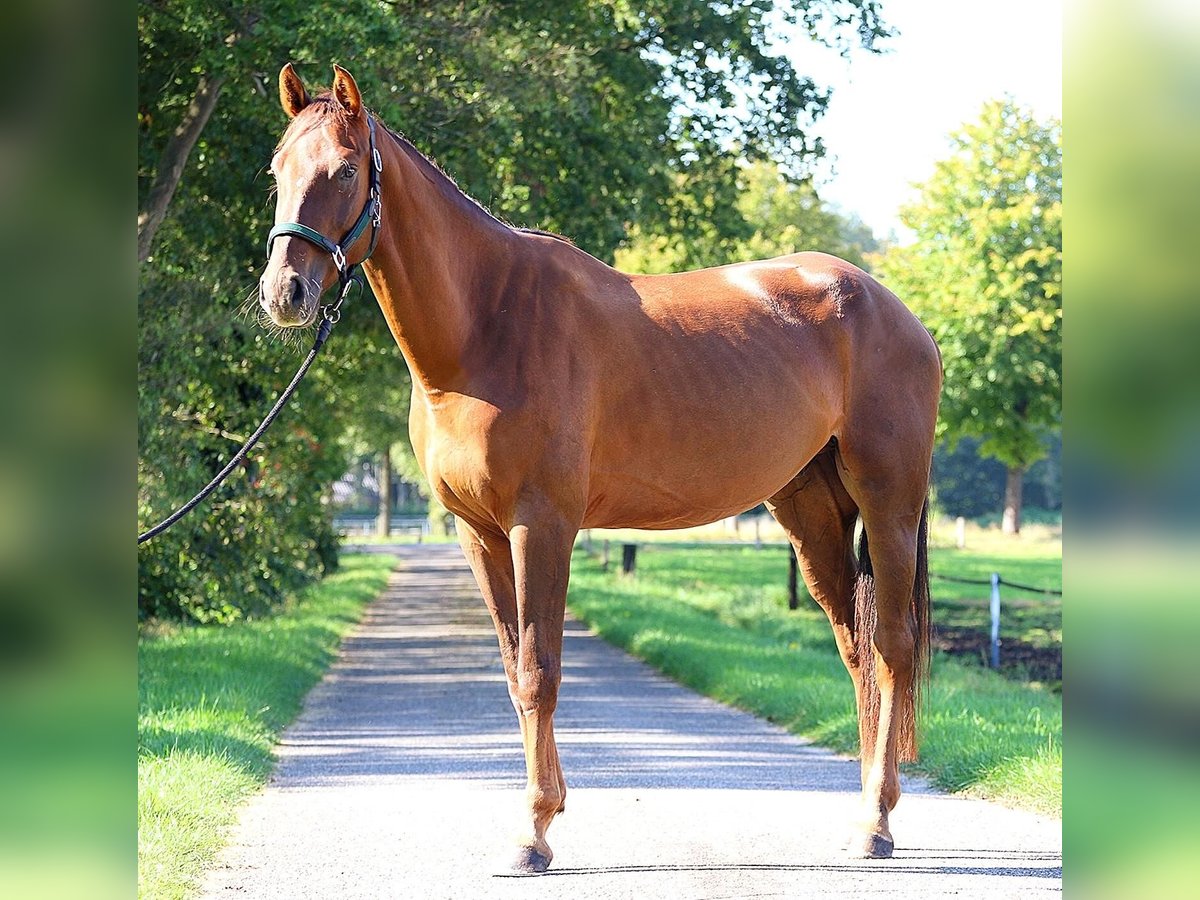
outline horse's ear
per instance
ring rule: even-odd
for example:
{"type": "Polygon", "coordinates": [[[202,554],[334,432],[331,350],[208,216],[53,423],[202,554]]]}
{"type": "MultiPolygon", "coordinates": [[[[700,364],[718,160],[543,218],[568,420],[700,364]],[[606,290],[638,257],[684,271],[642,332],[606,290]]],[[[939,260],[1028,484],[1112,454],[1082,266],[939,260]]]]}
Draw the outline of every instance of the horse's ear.
{"type": "Polygon", "coordinates": [[[282,108],[289,118],[293,118],[310,103],[310,98],[300,78],[291,63],[287,63],[281,70],[279,78],[279,91],[282,108]]]}
{"type": "Polygon", "coordinates": [[[337,65],[333,65],[335,74],[332,91],[337,102],[352,116],[357,116],[361,110],[362,106],[361,94],[355,80],[348,71],[337,65]]]}

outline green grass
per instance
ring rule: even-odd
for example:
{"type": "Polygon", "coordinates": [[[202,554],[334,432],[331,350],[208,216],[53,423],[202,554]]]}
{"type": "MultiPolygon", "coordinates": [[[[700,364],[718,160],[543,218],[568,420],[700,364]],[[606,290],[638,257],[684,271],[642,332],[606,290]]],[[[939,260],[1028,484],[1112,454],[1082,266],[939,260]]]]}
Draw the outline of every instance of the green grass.
{"type": "MultiPolygon", "coordinates": [[[[852,689],[823,612],[809,599],[796,611],[786,610],[786,556],[781,549],[728,548],[646,549],[639,552],[637,574],[632,579],[601,571],[597,560],[576,553],[568,602],[572,611],[606,639],[633,652],[681,682],[715,698],[753,712],[841,752],[857,752],[857,729],[852,689]]],[[[921,761],[913,767],[944,789],[967,792],[1029,809],[1061,815],[1062,710],[1060,697],[1038,686],[1015,683],[985,669],[960,663],[938,654],[923,716],[921,761]]],[[[1050,573],[1031,564],[1021,576],[1042,585],[1036,576],[1050,573]]],[[[996,560],[963,558],[964,571],[996,560]]]]}
{"type": "Polygon", "coordinates": [[[306,692],[320,678],[336,652],[340,639],[357,620],[363,606],[380,592],[396,559],[388,556],[344,556],[340,571],[302,593],[298,599],[273,617],[221,627],[165,626],[139,640],[138,866],[139,896],[156,899],[186,897],[219,848],[236,817],[238,802],[265,781],[273,766],[272,748],[279,733],[296,715],[306,692]]]}

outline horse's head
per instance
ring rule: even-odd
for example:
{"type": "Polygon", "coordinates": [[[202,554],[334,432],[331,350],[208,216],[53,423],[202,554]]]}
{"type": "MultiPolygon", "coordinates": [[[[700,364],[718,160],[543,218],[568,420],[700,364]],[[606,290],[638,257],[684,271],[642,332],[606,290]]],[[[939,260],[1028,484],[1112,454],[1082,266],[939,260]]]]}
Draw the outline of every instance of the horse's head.
{"type": "Polygon", "coordinates": [[[373,124],[363,106],[359,90],[351,74],[336,65],[332,91],[311,99],[291,63],[280,72],[279,86],[282,108],[292,120],[275,152],[270,167],[277,184],[276,226],[269,237],[268,264],[260,282],[260,303],[276,325],[301,327],[315,321],[321,293],[339,280],[341,274],[365,256],[379,226],[377,197],[371,194],[376,183],[378,157],[373,154],[373,124]]]}

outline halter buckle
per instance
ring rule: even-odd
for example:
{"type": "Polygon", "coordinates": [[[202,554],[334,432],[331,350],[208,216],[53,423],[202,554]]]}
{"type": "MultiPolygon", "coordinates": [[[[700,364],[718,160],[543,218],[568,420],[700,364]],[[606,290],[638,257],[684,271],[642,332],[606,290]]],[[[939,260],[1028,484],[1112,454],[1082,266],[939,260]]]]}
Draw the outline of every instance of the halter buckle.
{"type": "Polygon", "coordinates": [[[332,251],[332,255],[334,263],[340,274],[346,270],[346,259],[342,247],[336,245],[332,251]]]}

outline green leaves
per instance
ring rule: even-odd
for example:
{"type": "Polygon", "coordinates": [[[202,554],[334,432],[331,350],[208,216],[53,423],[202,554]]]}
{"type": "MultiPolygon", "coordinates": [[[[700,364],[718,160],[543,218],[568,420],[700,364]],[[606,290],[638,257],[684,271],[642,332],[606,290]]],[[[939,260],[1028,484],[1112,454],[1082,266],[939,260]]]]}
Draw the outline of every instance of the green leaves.
{"type": "Polygon", "coordinates": [[[917,234],[912,245],[891,248],[876,263],[877,274],[916,312],[937,339],[943,358],[945,377],[939,429],[952,442],[967,435],[981,439],[980,451],[1014,469],[1024,469],[1045,454],[1045,433],[1059,425],[1061,417],[1061,279],[1062,213],[1061,128],[1056,121],[1043,123],[1008,100],[986,103],[980,118],[952,137],[953,155],[938,163],[932,177],[921,188],[920,200],[903,212],[903,222],[917,234]]]}
{"type": "Polygon", "coordinates": [[[865,266],[865,256],[879,247],[868,226],[824,204],[809,182],[789,179],[775,163],[761,162],[739,165],[731,161],[727,169],[702,188],[695,179],[679,179],[679,191],[668,207],[673,215],[661,232],[651,233],[639,227],[633,230],[627,245],[617,252],[617,267],[632,272],[658,274],[772,257],[807,250],[821,250],[865,266]]]}

